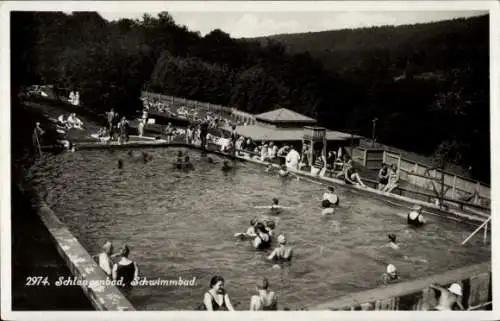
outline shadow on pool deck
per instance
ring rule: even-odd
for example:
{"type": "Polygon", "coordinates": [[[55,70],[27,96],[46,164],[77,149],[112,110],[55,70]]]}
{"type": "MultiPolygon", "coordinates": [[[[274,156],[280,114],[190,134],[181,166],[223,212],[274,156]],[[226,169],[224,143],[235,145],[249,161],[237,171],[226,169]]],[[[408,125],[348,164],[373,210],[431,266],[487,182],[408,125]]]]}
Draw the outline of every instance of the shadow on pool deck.
{"type": "Polygon", "coordinates": [[[12,226],[12,233],[11,237],[12,243],[12,310],[56,310],[61,311],[74,310],[94,310],[80,286],[68,287],[58,287],[53,284],[59,277],[72,277],[72,275],[52,242],[46,229],[32,207],[29,197],[22,195],[16,186],[12,186],[12,226]],[[27,278],[37,276],[46,277],[51,281],[52,285],[46,286],[26,286],[27,278]]]}

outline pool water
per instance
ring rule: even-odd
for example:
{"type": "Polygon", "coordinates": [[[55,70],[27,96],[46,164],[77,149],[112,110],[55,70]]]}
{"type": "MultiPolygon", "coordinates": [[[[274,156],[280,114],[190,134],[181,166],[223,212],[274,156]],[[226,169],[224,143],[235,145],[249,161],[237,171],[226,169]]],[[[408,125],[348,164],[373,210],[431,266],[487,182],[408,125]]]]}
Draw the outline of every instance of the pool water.
{"type": "Polygon", "coordinates": [[[196,279],[195,286],[162,286],[136,287],[126,295],[138,310],[193,310],[200,304],[212,276],[219,274],[225,278],[227,290],[236,309],[248,309],[250,296],[255,294],[255,282],[264,276],[269,278],[272,289],[279,295],[281,308],[299,309],[303,306],[318,304],[346,294],[379,286],[382,274],[388,262],[396,265],[404,281],[426,276],[490,259],[490,248],[481,244],[481,237],[477,236],[464,246],[459,245],[475,227],[429,215],[430,224],[419,230],[408,228],[403,217],[407,210],[370,197],[365,193],[342,187],[335,188],[341,202],[333,218],[322,218],[320,202],[325,187],[302,180],[286,179],[265,172],[263,167],[248,163],[238,163],[234,171],[227,173],[221,171],[221,157],[211,155],[219,164],[211,164],[197,150],[173,149],[142,149],[154,158],[145,165],[138,150],[130,151],[93,150],[49,156],[32,174],[33,183],[45,191],[47,202],[91,254],[98,254],[105,241],[112,240],[116,248],[126,243],[131,249],[130,258],[138,262],[142,276],[152,279],[196,279]],[[266,215],[267,210],[254,207],[270,204],[272,197],[279,197],[281,205],[293,207],[280,214],[276,232],[285,234],[295,250],[292,265],[278,269],[264,259],[266,253],[253,250],[248,242],[234,239],[233,234],[247,230],[251,218],[266,215]],[[196,169],[189,172],[176,170],[172,165],[178,150],[189,153],[196,169]],[[401,244],[400,252],[381,247],[387,240],[387,233],[396,233],[401,244]],[[116,168],[119,159],[125,160],[123,169],[116,168]]]}

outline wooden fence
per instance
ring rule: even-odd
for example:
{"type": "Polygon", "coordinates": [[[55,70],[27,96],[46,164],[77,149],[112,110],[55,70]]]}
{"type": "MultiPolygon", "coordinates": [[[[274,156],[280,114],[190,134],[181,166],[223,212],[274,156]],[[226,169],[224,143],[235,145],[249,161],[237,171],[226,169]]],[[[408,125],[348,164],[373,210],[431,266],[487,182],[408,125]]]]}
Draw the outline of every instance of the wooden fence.
{"type": "Polygon", "coordinates": [[[170,104],[168,105],[177,107],[184,106],[188,108],[202,109],[229,119],[233,121],[238,122],[250,124],[255,124],[256,120],[254,115],[239,110],[235,108],[228,107],[214,104],[190,100],[182,98],[144,91],[142,91],[142,97],[150,99],[158,99],[160,102],[170,104]]]}
{"type": "Polygon", "coordinates": [[[441,192],[441,183],[442,175],[444,175],[444,197],[455,200],[462,201],[468,198],[470,203],[484,207],[490,207],[491,197],[490,186],[475,180],[470,179],[439,170],[402,157],[398,154],[382,150],[377,151],[359,148],[353,150],[353,159],[370,169],[375,169],[379,168],[382,162],[390,165],[394,164],[398,167],[400,175],[400,179],[416,186],[424,188],[428,190],[441,192]]]}

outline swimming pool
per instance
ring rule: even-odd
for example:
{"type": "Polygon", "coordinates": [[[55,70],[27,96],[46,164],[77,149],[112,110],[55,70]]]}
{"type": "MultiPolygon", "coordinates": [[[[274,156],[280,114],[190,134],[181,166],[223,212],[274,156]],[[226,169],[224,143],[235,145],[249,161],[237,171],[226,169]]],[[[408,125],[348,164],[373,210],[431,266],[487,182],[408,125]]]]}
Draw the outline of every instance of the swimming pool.
{"type": "Polygon", "coordinates": [[[198,306],[212,276],[218,274],[224,276],[228,293],[237,309],[248,309],[250,295],[254,294],[256,281],[265,275],[269,278],[272,288],[280,296],[280,308],[300,309],[303,305],[316,304],[340,296],[380,285],[380,276],[389,262],[396,265],[403,279],[408,280],[487,260],[491,254],[489,247],[482,246],[480,237],[473,238],[465,247],[459,244],[474,229],[461,223],[431,216],[431,224],[418,231],[407,228],[402,216],[407,209],[389,205],[383,201],[368,197],[361,192],[342,187],[335,188],[342,202],[334,217],[341,227],[337,230],[331,219],[321,218],[319,202],[325,188],[302,180],[283,179],[265,172],[263,167],[251,163],[239,164],[234,172],[226,173],[221,172],[221,158],[212,155],[220,164],[209,164],[198,151],[180,148],[142,149],[154,158],[145,165],[139,151],[135,150],[132,156],[125,150],[95,150],[51,156],[33,172],[32,182],[46,190],[46,200],[61,220],[65,223],[91,254],[97,254],[105,241],[112,240],[117,248],[126,242],[130,247],[132,259],[138,262],[142,275],[150,279],[196,279],[195,286],[168,286],[136,287],[126,295],[138,310],[191,310],[198,306]],[[265,215],[267,211],[253,207],[269,204],[272,197],[279,197],[281,205],[295,207],[280,214],[276,233],[284,233],[295,248],[294,261],[290,267],[275,269],[264,259],[265,253],[252,250],[248,242],[234,240],[233,233],[246,230],[252,217],[265,215]],[[191,172],[175,171],[172,165],[178,150],[189,153],[196,168],[191,172]],[[401,255],[381,246],[387,241],[386,233],[396,233],[402,245],[401,255]],[[117,169],[118,158],[125,160],[123,169],[117,169]]]}

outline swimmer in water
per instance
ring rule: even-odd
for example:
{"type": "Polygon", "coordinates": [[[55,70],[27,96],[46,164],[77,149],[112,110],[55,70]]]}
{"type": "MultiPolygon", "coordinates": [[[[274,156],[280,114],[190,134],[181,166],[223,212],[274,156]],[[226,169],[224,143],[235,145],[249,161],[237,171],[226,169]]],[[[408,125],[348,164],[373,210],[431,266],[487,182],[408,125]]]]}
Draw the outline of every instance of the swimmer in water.
{"type": "Polygon", "coordinates": [[[228,160],[224,160],[223,163],[222,170],[225,171],[229,171],[233,169],[233,167],[229,165],[229,161],[228,160]]]}
{"type": "Polygon", "coordinates": [[[446,288],[436,284],[432,284],[430,287],[441,292],[438,305],[430,310],[437,311],[450,311],[454,310],[454,306],[457,305],[460,310],[465,310],[461,302],[462,296],[463,298],[462,288],[459,283],[454,283],[448,288],[446,288]]]}
{"type": "Polygon", "coordinates": [[[184,162],[183,167],[185,169],[191,170],[195,168],[194,167],[190,160],[190,158],[187,154],[184,158],[184,162]]]}
{"type": "Polygon", "coordinates": [[[118,169],[122,169],[124,167],[124,163],[122,159],[119,159],[118,162],[118,169]]]}
{"type": "Polygon", "coordinates": [[[322,201],[327,200],[328,200],[331,205],[336,207],[339,206],[339,198],[334,192],[334,188],[331,186],[329,186],[323,195],[322,200],[322,201]]]}
{"type": "Polygon", "coordinates": [[[407,224],[414,227],[419,227],[423,226],[426,222],[423,216],[422,211],[422,206],[418,205],[414,205],[411,210],[407,217],[407,224]]]}
{"type": "Polygon", "coordinates": [[[183,156],[182,151],[178,151],[176,160],[174,164],[174,166],[178,169],[182,169],[183,163],[183,156]]]}
{"type": "Polygon", "coordinates": [[[289,173],[287,169],[285,164],[283,164],[283,166],[282,164],[278,173],[278,175],[282,177],[285,177],[289,176],[289,173]]]}
{"type": "Polygon", "coordinates": [[[211,164],[215,163],[215,162],[212,157],[208,156],[207,158],[207,162],[211,164]]]}
{"type": "Polygon", "coordinates": [[[233,236],[240,238],[241,239],[249,238],[253,238],[257,236],[255,229],[258,221],[255,219],[251,219],[250,224],[250,225],[245,233],[237,233],[233,236]]]}
{"type": "Polygon", "coordinates": [[[395,266],[393,264],[389,264],[386,269],[386,271],[387,272],[383,273],[382,278],[384,284],[394,283],[400,280],[400,277],[395,266]]]}
{"type": "Polygon", "coordinates": [[[150,155],[148,153],[144,152],[142,152],[142,157],[143,161],[145,164],[149,161],[150,157],[150,155]]]}
{"type": "Polygon", "coordinates": [[[262,222],[258,222],[255,227],[256,237],[254,238],[252,243],[255,249],[260,250],[267,249],[270,247],[271,243],[271,237],[269,234],[268,230],[262,222]]]}
{"type": "Polygon", "coordinates": [[[255,206],[255,208],[265,208],[270,209],[271,214],[276,215],[281,213],[283,209],[291,209],[294,207],[287,207],[279,205],[279,201],[277,198],[273,198],[272,201],[272,205],[268,206],[255,206]]]}
{"type": "Polygon", "coordinates": [[[293,254],[293,249],[290,245],[286,245],[287,241],[285,236],[282,234],[280,235],[279,235],[277,239],[279,244],[272,252],[267,258],[268,260],[282,262],[291,261],[293,254]]]}
{"type": "Polygon", "coordinates": [[[395,250],[401,249],[400,248],[396,241],[396,235],[392,233],[391,233],[387,235],[389,240],[389,241],[385,246],[385,247],[389,247],[395,250]]]}

